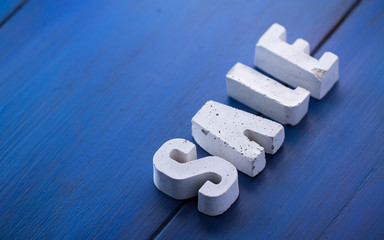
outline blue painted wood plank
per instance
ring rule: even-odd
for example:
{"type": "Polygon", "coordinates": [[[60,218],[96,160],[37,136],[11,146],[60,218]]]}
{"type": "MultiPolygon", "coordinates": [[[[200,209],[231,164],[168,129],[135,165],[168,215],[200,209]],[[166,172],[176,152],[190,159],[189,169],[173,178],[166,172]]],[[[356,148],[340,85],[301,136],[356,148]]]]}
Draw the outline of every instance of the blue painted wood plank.
{"type": "Polygon", "coordinates": [[[384,164],[383,162],[384,156],[381,156],[381,162],[376,167],[372,168],[370,173],[366,179],[358,189],[351,199],[343,208],[337,216],[323,233],[322,236],[323,239],[384,239],[384,209],[383,205],[384,199],[384,164]]]}
{"type": "Polygon", "coordinates": [[[384,151],[383,144],[384,130],[382,122],[384,118],[384,97],[382,92],[384,88],[384,49],[381,41],[384,37],[384,1],[363,1],[319,51],[317,58],[325,51],[335,52],[340,58],[340,80],[322,101],[311,100],[308,113],[303,122],[294,127],[286,126],[286,139],[282,149],[275,156],[268,156],[266,169],[255,180],[240,174],[240,197],[231,209],[219,218],[211,218],[196,212],[196,200],[190,201],[177,215],[164,231],[160,233],[160,238],[195,238],[204,239],[208,238],[219,239],[223,238],[246,239],[382,239],[384,235],[384,219],[382,203],[384,198],[383,183],[384,169],[383,165],[384,151]]]}
{"type": "MultiPolygon", "coordinates": [[[[144,238],[149,236],[185,202],[173,200],[157,191],[152,182],[152,157],[157,148],[170,138],[181,137],[191,140],[190,119],[206,100],[213,99],[245,108],[227,98],[224,78],[226,72],[237,60],[251,65],[255,41],[275,20],[289,28],[289,40],[302,36],[315,46],[353,3],[349,1],[330,1],[326,4],[315,1],[236,2],[226,1],[165,2],[135,1],[46,1],[32,0],[0,30],[0,238],[144,238]]],[[[247,191],[254,190],[259,178],[251,181],[242,175],[242,202],[247,191]]]]}
{"type": "Polygon", "coordinates": [[[0,23],[1,25],[5,24],[5,21],[9,20],[10,17],[14,12],[16,10],[23,5],[26,1],[27,0],[3,0],[1,1],[0,2],[0,23]]]}

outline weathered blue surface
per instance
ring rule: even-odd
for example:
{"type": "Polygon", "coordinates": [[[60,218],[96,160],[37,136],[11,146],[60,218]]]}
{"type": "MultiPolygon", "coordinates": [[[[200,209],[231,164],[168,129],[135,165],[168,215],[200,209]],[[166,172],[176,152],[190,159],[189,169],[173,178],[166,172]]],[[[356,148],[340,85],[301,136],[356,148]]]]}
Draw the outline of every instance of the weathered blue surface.
{"type": "MultiPolygon", "coordinates": [[[[0,28],[0,238],[138,238],[143,239],[160,232],[160,237],[181,237],[298,238],[358,236],[377,237],[383,235],[383,214],[380,205],[383,201],[383,128],[381,123],[383,119],[383,60],[383,29],[382,2],[361,3],[318,52],[331,50],[340,56],[340,81],[322,101],[311,100],[309,113],[297,127],[286,127],[286,141],[278,154],[268,157],[267,167],[261,175],[252,179],[240,173],[240,198],[228,212],[216,219],[197,213],[196,200],[176,201],[157,191],[152,182],[152,155],[166,141],[177,136],[191,140],[190,120],[199,108],[210,99],[243,109],[250,110],[227,96],[225,86],[225,73],[238,61],[251,66],[255,42],[274,21],[287,27],[289,43],[301,36],[316,47],[354,2],[348,1],[255,1],[122,1],[49,1],[31,0],[0,28]]],[[[207,155],[200,149],[199,156],[207,155]]]]}

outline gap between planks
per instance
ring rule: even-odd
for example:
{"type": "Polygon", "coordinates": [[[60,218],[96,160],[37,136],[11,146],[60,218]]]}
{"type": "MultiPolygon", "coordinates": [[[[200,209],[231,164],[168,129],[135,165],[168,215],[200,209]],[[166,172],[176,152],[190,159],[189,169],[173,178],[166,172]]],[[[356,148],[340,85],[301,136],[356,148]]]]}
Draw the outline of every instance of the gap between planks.
{"type": "MultiPolygon", "coordinates": [[[[148,239],[157,239],[161,234],[173,220],[177,217],[184,207],[185,207],[186,203],[184,202],[185,203],[180,203],[178,207],[168,216],[166,220],[162,222],[159,226],[151,235],[148,239]]],[[[189,201],[188,199],[187,201],[189,201]]]]}
{"type": "Polygon", "coordinates": [[[23,1],[16,6],[10,13],[8,13],[0,23],[0,28],[2,28],[14,15],[22,9],[29,0],[25,0],[23,1]]]}
{"type": "Polygon", "coordinates": [[[362,1],[363,0],[357,0],[336,23],[325,35],[320,41],[317,45],[311,52],[311,54],[312,56],[316,54],[320,49],[334,33],[343,23],[351,14],[357,7],[362,1]]]}
{"type": "Polygon", "coordinates": [[[382,164],[383,160],[381,160],[375,165],[363,180],[359,185],[357,188],[357,190],[353,192],[351,197],[337,213],[335,217],[332,220],[323,230],[320,234],[318,238],[319,239],[326,239],[327,234],[329,230],[329,228],[335,224],[337,224],[337,220],[338,220],[340,215],[342,215],[344,211],[358,194],[368,182],[371,176],[376,172],[379,167],[380,164],[382,164]]]}

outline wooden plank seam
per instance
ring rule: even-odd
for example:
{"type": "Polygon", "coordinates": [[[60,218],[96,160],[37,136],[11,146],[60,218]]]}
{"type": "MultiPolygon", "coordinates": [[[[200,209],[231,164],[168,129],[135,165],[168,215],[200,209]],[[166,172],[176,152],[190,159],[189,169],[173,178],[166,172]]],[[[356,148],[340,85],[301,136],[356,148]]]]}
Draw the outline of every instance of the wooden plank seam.
{"type": "Polygon", "coordinates": [[[359,193],[368,182],[371,176],[375,173],[378,168],[378,167],[384,160],[380,161],[379,161],[364,178],[357,188],[356,191],[354,191],[350,198],[345,204],[337,213],[336,215],[332,220],[324,229],[321,233],[319,237],[319,239],[323,239],[327,234],[328,231],[332,225],[337,224],[337,222],[339,218],[340,215],[341,217],[344,211],[353,200],[359,193]]]}
{"type": "Polygon", "coordinates": [[[4,26],[14,15],[22,9],[29,0],[25,0],[23,1],[18,5],[9,13],[4,17],[5,18],[1,20],[0,24],[0,28],[4,26]]]}

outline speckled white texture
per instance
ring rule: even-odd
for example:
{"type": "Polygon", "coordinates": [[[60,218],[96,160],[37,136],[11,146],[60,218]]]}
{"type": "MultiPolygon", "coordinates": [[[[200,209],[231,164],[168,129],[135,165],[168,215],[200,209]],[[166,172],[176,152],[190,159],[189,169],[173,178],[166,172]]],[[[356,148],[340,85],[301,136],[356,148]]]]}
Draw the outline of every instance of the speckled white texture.
{"type": "Polygon", "coordinates": [[[212,155],[218,156],[227,160],[235,165],[238,170],[250,176],[255,176],[264,169],[266,161],[265,158],[265,152],[273,154],[280,148],[284,140],[284,129],[282,125],[276,122],[236,109],[214,101],[208,101],[196,114],[192,120],[192,134],[196,142],[205,150],[212,155]]]}
{"type": "Polygon", "coordinates": [[[308,106],[310,95],[309,91],[299,87],[293,90],[264,75],[257,71],[238,62],[226,75],[227,83],[227,89],[229,96],[237,100],[259,112],[283,124],[296,125],[304,117],[308,110],[308,106]]]}
{"type": "Polygon", "coordinates": [[[163,144],[154,155],[153,160],[154,183],[159,190],[168,195],[176,199],[186,199],[198,195],[198,207],[199,211],[211,216],[219,215],[226,211],[234,202],[237,198],[239,194],[237,169],[226,160],[213,156],[202,158],[197,160],[196,147],[193,143],[183,139],[172,139],[163,144]]]}
{"type": "Polygon", "coordinates": [[[259,68],[293,87],[302,87],[310,91],[313,98],[322,99],[337,81],[339,77],[338,57],[334,54],[330,52],[325,52],[319,60],[314,58],[309,55],[309,43],[302,39],[298,39],[291,45],[286,42],[286,28],[276,23],[269,28],[259,40],[256,45],[254,64],[259,68]]]}

